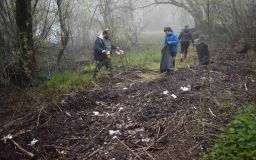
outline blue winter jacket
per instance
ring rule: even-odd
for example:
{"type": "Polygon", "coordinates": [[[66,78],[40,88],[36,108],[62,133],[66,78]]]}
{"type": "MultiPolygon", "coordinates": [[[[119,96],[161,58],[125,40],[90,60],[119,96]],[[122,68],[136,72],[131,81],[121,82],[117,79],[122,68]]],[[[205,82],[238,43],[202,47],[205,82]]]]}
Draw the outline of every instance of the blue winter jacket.
{"type": "Polygon", "coordinates": [[[171,44],[171,52],[173,53],[177,53],[179,50],[179,40],[177,35],[174,31],[172,34],[168,35],[165,36],[164,41],[165,44],[171,44]]]}

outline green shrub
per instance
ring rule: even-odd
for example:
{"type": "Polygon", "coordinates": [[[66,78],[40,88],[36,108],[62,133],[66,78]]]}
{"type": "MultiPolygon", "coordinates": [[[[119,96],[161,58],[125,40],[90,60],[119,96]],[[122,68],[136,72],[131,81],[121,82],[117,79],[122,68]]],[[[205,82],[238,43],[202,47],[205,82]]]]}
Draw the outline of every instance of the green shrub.
{"type": "Polygon", "coordinates": [[[239,113],[227,127],[221,135],[218,140],[216,144],[210,149],[208,154],[204,155],[203,160],[255,160],[256,158],[256,106],[250,105],[252,106],[249,106],[243,107],[242,111],[239,113]]]}

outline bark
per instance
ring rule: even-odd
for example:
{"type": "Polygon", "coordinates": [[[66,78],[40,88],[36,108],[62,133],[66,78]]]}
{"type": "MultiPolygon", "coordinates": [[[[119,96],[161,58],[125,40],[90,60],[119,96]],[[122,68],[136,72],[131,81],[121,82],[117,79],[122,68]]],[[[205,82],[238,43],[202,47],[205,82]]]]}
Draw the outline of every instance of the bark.
{"type": "Polygon", "coordinates": [[[16,0],[16,22],[18,30],[18,47],[17,54],[19,58],[19,63],[21,71],[21,81],[27,83],[31,82],[33,76],[35,72],[35,65],[36,65],[34,48],[33,47],[33,38],[32,21],[31,4],[31,0],[16,0]]]}

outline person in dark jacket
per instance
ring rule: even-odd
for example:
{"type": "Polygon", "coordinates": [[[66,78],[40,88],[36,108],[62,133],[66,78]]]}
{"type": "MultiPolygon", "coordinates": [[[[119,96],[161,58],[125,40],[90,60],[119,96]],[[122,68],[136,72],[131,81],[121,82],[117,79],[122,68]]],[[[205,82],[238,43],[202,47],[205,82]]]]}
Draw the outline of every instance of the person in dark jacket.
{"type": "Polygon", "coordinates": [[[94,58],[96,62],[96,67],[93,78],[97,78],[97,75],[101,68],[104,66],[107,68],[109,76],[112,77],[113,77],[111,57],[114,50],[120,51],[119,47],[113,44],[112,40],[110,38],[111,33],[110,32],[107,28],[106,30],[104,30],[102,35],[98,36],[95,42],[94,53],[94,58]]]}
{"type": "Polygon", "coordinates": [[[193,43],[193,47],[194,45],[194,40],[192,35],[189,29],[189,27],[187,24],[184,29],[182,31],[179,36],[179,39],[181,43],[181,62],[184,61],[182,60],[187,58],[188,50],[189,47],[191,42],[193,43]]]}

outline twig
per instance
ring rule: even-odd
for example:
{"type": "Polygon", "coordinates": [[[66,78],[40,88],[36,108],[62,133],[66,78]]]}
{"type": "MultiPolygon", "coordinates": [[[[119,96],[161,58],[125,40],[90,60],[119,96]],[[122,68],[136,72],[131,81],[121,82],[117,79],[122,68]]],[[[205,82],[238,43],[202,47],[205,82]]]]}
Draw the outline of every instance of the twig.
{"type": "Polygon", "coordinates": [[[219,101],[218,101],[216,97],[212,96],[211,95],[213,102],[214,100],[215,104],[219,105],[217,106],[220,107],[221,107],[221,105],[219,101]]]}
{"type": "Polygon", "coordinates": [[[212,116],[216,118],[217,117],[212,111],[210,108],[208,108],[212,116]]]}
{"type": "Polygon", "coordinates": [[[37,128],[39,125],[40,117],[41,113],[44,108],[44,106],[43,104],[41,108],[40,108],[37,120],[37,128]]]}
{"type": "Polygon", "coordinates": [[[27,151],[23,148],[16,142],[12,139],[11,138],[12,143],[22,152],[26,154],[32,158],[35,156],[34,154],[28,151],[27,151]]]}
{"type": "Polygon", "coordinates": [[[196,73],[196,71],[190,68],[190,65],[188,65],[188,69],[191,70],[195,75],[196,73]]]}
{"type": "Polygon", "coordinates": [[[102,149],[100,148],[96,150],[89,155],[87,156],[90,157],[91,157],[96,154],[102,149]]]}
{"type": "Polygon", "coordinates": [[[98,89],[103,90],[100,86],[93,81],[92,82],[98,89]]]}
{"type": "Polygon", "coordinates": [[[130,151],[132,152],[132,153],[135,157],[140,159],[141,160],[142,160],[139,155],[138,155],[128,146],[123,142],[117,138],[118,142],[119,142],[130,151]]]}
{"type": "Polygon", "coordinates": [[[143,150],[152,160],[156,160],[155,159],[152,155],[147,152],[145,148],[143,148],[143,150]]]}
{"type": "Polygon", "coordinates": [[[245,85],[245,90],[248,91],[247,84],[245,82],[244,87],[245,85]]]}

